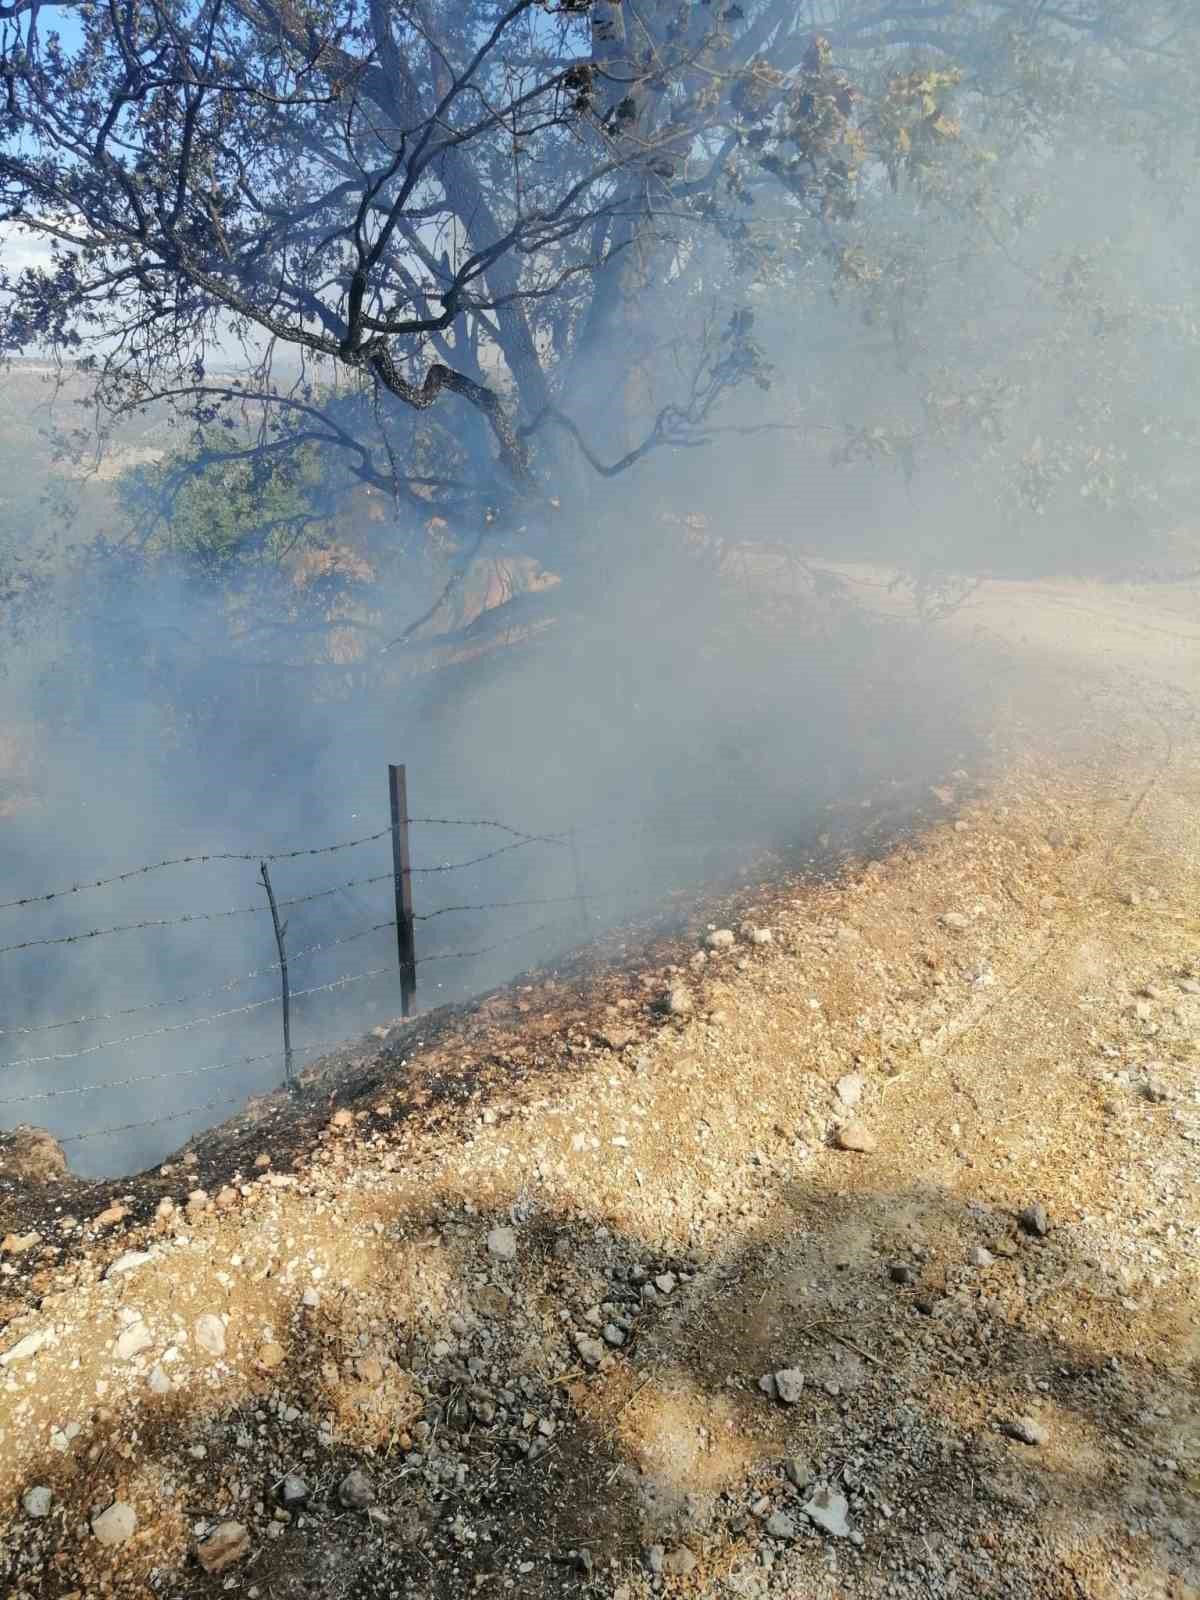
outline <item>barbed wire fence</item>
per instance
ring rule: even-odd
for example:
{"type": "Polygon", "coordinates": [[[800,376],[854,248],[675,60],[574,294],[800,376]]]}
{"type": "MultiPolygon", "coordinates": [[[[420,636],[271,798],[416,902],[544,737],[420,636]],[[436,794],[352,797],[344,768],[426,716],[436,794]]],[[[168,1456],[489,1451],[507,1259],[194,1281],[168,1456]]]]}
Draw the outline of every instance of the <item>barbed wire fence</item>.
{"type": "Polygon", "coordinates": [[[166,940],[178,929],[201,931],[262,918],[264,960],[250,969],[137,1003],[73,1010],[69,1015],[14,1019],[19,1000],[0,1012],[0,1128],[35,1120],[70,1145],[117,1138],[223,1111],[261,1091],[244,1088],[249,1076],[268,1077],[266,1088],[299,1086],[298,1069],[363,1031],[361,1016],[347,1019],[343,1031],[293,1046],[292,1023],[297,1012],[304,1032],[325,1004],[376,987],[398,996],[401,1017],[413,1015],[419,985],[440,988],[437,972],[502,953],[518,958],[525,947],[544,957],[582,943],[603,924],[634,913],[660,896],[635,885],[594,887],[598,855],[608,860],[613,829],[627,837],[655,826],[643,817],[568,824],[558,831],[528,831],[498,819],[408,816],[404,768],[389,768],[390,825],[331,843],[278,851],[226,851],[178,855],[0,902],[0,912],[13,917],[46,909],[69,916],[93,892],[119,890],[185,869],[256,865],[257,902],[63,928],[0,941],[0,965],[31,951],[55,961],[79,945],[119,949],[136,934],[166,940]],[[281,1024],[281,1044],[158,1070],[133,1070],[131,1053],[203,1036],[203,1030],[269,1024],[273,1017],[281,1024]],[[437,885],[453,883],[520,853],[539,852],[538,879],[562,877],[561,893],[438,897],[437,885]],[[367,849],[388,840],[392,849],[391,869],[347,876],[303,893],[276,893],[270,870],[367,849]],[[289,920],[304,907],[324,915],[331,899],[358,906],[361,893],[376,893],[362,925],[287,948],[289,920]],[[413,858],[412,830],[434,840],[453,830],[498,838],[498,843],[438,861],[428,847],[413,858]],[[155,1114],[110,1124],[82,1113],[97,1095],[110,1103],[124,1091],[155,1101],[155,1114]],[[304,981],[306,967],[374,939],[381,952],[374,960],[320,982],[304,981]],[[242,1076],[238,1091],[179,1106],[175,1091],[191,1079],[216,1081],[235,1071],[242,1076]],[[158,1015],[220,1001],[256,983],[272,983],[274,992],[159,1022],[158,1015]],[[502,927],[478,940],[455,938],[452,931],[482,920],[502,927]],[[508,913],[539,912],[538,920],[515,927],[508,913]],[[99,1078],[87,1075],[94,1062],[106,1064],[99,1078]],[[73,1119],[59,1114],[76,1106],[73,1119]]]}

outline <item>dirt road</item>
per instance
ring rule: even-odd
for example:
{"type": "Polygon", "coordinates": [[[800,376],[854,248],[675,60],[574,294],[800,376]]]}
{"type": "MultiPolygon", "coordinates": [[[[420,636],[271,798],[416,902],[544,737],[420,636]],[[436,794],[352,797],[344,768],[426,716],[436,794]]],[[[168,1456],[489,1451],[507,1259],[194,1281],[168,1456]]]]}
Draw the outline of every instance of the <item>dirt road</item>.
{"type": "Polygon", "coordinates": [[[1200,610],[1195,593],[994,585],[954,620],[965,663],[996,689],[989,772],[948,774],[934,796],[944,818],[910,844],[827,883],[775,883],[698,910],[687,933],[581,978],[539,977],[444,1025],[360,1049],[303,1128],[267,1106],[124,1193],[93,1190],[15,1201],[0,1290],[0,1566],[12,1595],[521,1596],[1035,1597],[1058,1600],[1195,1600],[1200,1579],[1200,744],[1192,698],[1200,679],[1200,610]]]}

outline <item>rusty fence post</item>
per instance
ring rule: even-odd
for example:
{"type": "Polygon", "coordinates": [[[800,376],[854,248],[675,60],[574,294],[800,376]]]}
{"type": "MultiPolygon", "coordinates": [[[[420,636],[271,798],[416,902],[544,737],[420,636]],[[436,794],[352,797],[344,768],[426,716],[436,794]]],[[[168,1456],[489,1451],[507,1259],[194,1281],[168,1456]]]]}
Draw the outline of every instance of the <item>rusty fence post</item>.
{"type": "Polygon", "coordinates": [[[412,893],[409,822],[405,765],[388,765],[390,802],[397,947],[401,987],[401,1014],[406,1018],[413,1014],[416,986],[415,934],[412,893]]]}

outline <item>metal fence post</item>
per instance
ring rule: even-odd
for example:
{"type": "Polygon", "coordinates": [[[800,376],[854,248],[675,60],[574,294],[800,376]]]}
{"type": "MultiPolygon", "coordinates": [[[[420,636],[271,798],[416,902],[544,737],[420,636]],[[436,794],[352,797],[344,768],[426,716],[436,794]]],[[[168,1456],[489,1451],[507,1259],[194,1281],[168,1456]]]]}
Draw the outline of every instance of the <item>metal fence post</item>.
{"type": "Polygon", "coordinates": [[[261,880],[267,894],[275,932],[281,973],[282,1001],[282,1019],[284,1046],[285,1082],[289,1092],[294,1092],[293,1061],[290,1026],[290,996],[289,977],[285,943],[286,925],[280,925],[277,906],[266,861],[260,861],[261,880]]]}
{"type": "Polygon", "coordinates": [[[402,1016],[406,1018],[412,1014],[416,988],[415,934],[412,895],[409,822],[405,765],[388,765],[398,962],[400,971],[402,1016]]]}

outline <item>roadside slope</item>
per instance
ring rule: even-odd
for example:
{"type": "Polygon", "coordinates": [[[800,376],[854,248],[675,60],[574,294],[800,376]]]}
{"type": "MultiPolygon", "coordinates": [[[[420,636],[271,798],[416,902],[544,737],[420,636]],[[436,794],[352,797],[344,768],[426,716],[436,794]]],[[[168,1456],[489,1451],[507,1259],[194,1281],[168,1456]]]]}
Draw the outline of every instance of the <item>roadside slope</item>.
{"type": "Polygon", "coordinates": [[[740,903],[733,941],[710,944],[705,926],[587,984],[545,979],[466,1016],[430,1076],[406,1034],[330,1088],[344,1104],[302,1148],[270,1120],[243,1122],[234,1183],[187,1204],[196,1168],[185,1154],[154,1180],[172,1193],[154,1221],[77,1219],[86,1247],[12,1297],[0,1344],[0,1567],[13,1594],[408,1595],[786,1596],[975,1595],[1193,1600],[1200,1577],[1200,1334],[1197,1317],[1200,983],[1200,751],[1182,677],[1143,658],[1137,674],[1047,656],[1014,678],[987,788],[958,779],[943,822],[914,843],[825,885],[778,884],[740,903]],[[219,1548],[202,1541],[228,1521],[226,1569],[219,1548]],[[431,1112],[396,1119],[397,1102],[431,1112]]]}

